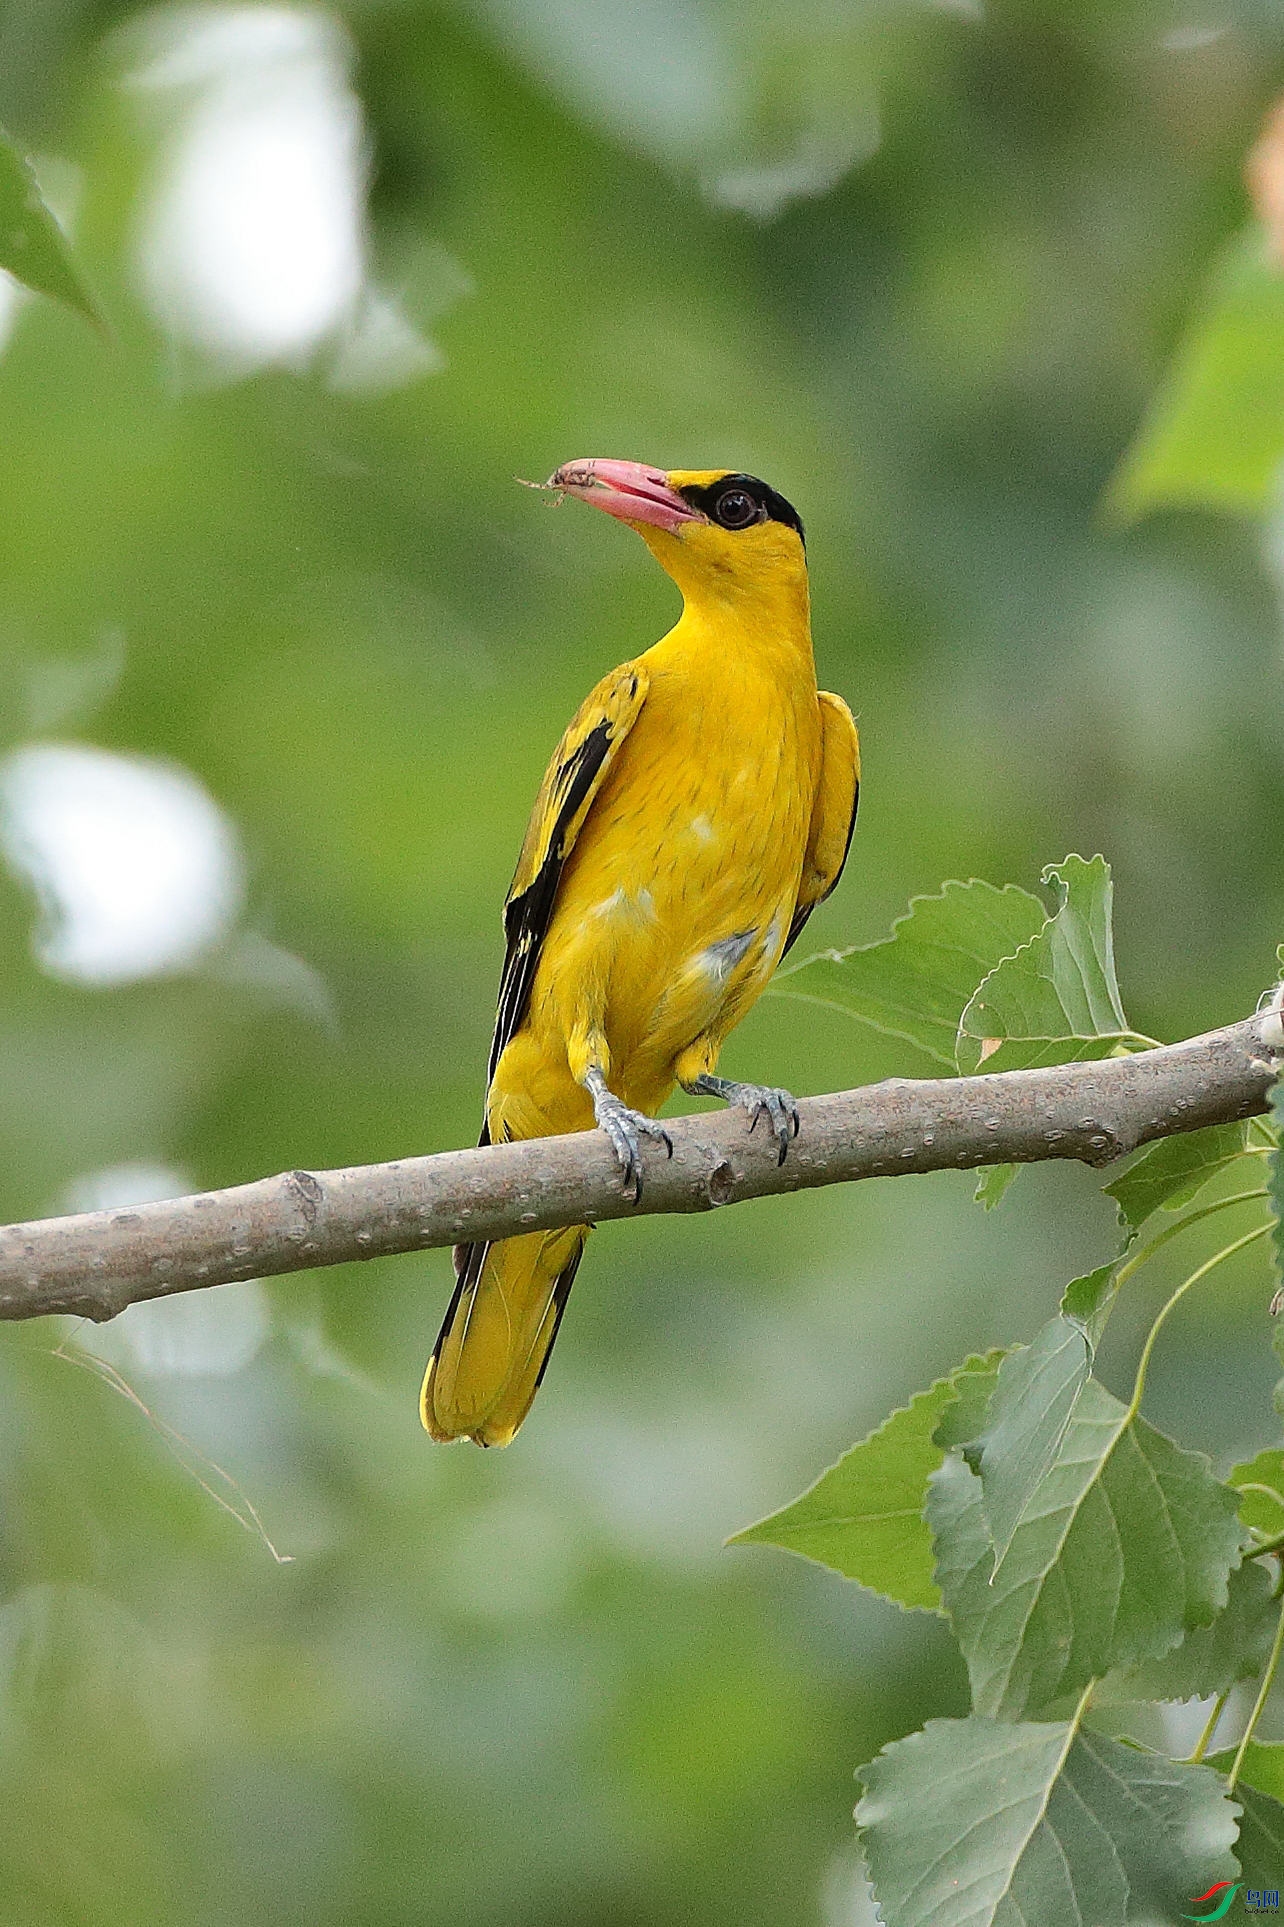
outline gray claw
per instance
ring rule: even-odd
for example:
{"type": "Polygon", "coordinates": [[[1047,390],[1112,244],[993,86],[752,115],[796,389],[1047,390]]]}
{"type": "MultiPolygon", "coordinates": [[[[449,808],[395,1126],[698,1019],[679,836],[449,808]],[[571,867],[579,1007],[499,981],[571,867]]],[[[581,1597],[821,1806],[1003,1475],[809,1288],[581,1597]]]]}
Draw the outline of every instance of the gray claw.
{"type": "Polygon", "coordinates": [[[624,1193],[636,1204],[640,1203],[643,1190],[643,1173],[641,1159],[641,1139],[646,1136],[664,1144],[667,1157],[672,1158],[673,1147],[670,1135],[660,1122],[627,1106],[611,1092],[605,1090],[593,1096],[596,1121],[608,1137],[621,1168],[624,1193]]]}
{"type": "Polygon", "coordinates": [[[713,1096],[745,1110],[750,1116],[749,1134],[753,1133],[760,1117],[766,1117],[778,1148],[778,1164],[784,1163],[791,1137],[797,1137],[800,1129],[800,1115],[797,1103],[791,1093],[781,1088],[755,1085],[722,1078],[710,1073],[704,1073],[683,1086],[693,1094],[713,1096]]]}
{"type": "Polygon", "coordinates": [[[780,1088],[743,1085],[738,1088],[734,1101],[750,1113],[750,1135],[754,1132],[760,1118],[766,1117],[778,1148],[778,1165],[784,1165],[790,1139],[797,1136],[800,1128],[800,1116],[796,1102],[789,1092],[780,1088]]]}

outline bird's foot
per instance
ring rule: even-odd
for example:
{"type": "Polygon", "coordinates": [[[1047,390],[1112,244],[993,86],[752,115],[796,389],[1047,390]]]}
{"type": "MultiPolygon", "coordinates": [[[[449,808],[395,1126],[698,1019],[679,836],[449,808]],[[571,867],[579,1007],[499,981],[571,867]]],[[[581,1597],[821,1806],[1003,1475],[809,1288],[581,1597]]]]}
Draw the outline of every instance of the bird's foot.
{"type": "Polygon", "coordinates": [[[735,1081],[704,1073],[687,1087],[693,1094],[714,1096],[745,1110],[751,1118],[749,1130],[752,1135],[761,1117],[766,1119],[778,1149],[778,1164],[784,1164],[790,1140],[799,1134],[800,1117],[796,1099],[785,1089],[735,1081]]]}
{"type": "Polygon", "coordinates": [[[641,1159],[641,1139],[650,1138],[664,1145],[668,1157],[672,1157],[673,1149],[671,1137],[662,1123],[628,1106],[608,1089],[601,1074],[597,1073],[586,1080],[592,1098],[596,1122],[608,1137],[621,1168],[624,1192],[635,1204],[640,1203],[643,1189],[643,1175],[641,1159]]]}

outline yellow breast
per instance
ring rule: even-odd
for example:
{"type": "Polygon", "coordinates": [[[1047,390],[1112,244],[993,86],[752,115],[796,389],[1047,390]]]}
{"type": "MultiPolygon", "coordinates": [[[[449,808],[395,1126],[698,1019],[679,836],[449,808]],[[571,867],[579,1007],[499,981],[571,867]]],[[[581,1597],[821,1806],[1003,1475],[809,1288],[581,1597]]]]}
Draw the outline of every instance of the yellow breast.
{"type": "Polygon", "coordinates": [[[725,1034],[760,994],[783,948],[796,898],[818,776],[820,732],[810,648],[800,663],[797,652],[724,650],[716,673],[710,674],[709,637],[681,637],[679,629],[644,657],[651,677],[649,697],[591,811],[564,873],[533,990],[526,1032],[510,1046],[502,1086],[587,1125],[586,1101],[566,1073],[565,1042],[586,1002],[603,1007],[614,1089],[641,1108],[653,1111],[673,1089],[675,1059],[703,1033],[725,1034]]]}

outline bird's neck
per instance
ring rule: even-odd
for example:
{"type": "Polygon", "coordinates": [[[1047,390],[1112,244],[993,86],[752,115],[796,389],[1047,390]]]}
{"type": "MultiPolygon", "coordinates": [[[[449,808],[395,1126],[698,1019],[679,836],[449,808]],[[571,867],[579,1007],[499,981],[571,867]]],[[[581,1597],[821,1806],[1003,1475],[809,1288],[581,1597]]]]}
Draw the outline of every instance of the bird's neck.
{"type": "Polygon", "coordinates": [[[684,598],[683,615],[657,648],[676,656],[693,651],[706,658],[709,652],[722,652],[729,663],[754,663],[778,675],[815,677],[806,576],[801,572],[796,576],[762,582],[702,578],[694,583],[679,582],[684,598]]]}

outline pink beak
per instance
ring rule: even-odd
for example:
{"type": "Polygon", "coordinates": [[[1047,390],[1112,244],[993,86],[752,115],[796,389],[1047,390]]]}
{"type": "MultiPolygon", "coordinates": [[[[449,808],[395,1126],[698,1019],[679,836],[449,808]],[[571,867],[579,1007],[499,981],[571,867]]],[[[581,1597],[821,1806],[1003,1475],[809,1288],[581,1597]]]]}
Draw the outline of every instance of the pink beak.
{"type": "Polygon", "coordinates": [[[550,478],[548,486],[579,497],[618,519],[632,523],[647,523],[673,533],[682,523],[707,520],[670,487],[665,473],[638,463],[614,460],[580,460],[561,465],[550,478]]]}

